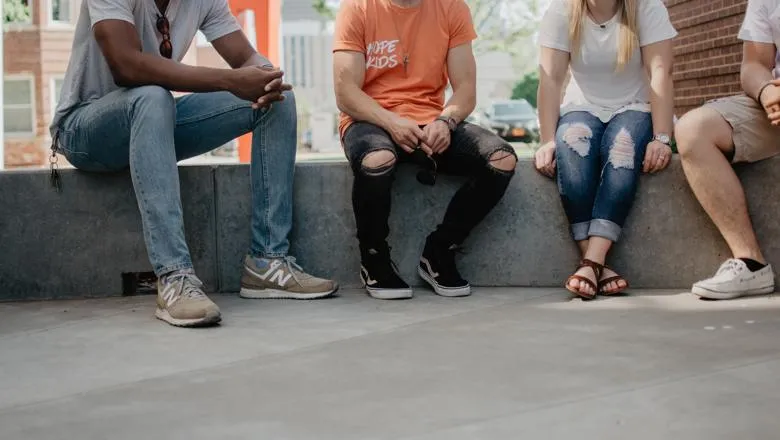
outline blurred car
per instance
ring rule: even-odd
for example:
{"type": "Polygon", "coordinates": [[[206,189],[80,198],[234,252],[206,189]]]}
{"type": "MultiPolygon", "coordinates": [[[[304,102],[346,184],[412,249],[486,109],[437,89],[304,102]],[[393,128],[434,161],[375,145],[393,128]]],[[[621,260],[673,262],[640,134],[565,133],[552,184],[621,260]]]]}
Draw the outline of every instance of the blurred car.
{"type": "Polygon", "coordinates": [[[488,106],[484,113],[487,123],[491,129],[504,139],[510,142],[516,142],[533,143],[538,141],[539,137],[539,128],[537,111],[532,107],[528,101],[521,99],[519,100],[513,100],[497,101],[488,106]]]}
{"type": "Polygon", "coordinates": [[[476,111],[468,116],[464,121],[487,129],[493,131],[488,122],[486,117],[484,116],[484,112],[480,111],[476,111]]]}

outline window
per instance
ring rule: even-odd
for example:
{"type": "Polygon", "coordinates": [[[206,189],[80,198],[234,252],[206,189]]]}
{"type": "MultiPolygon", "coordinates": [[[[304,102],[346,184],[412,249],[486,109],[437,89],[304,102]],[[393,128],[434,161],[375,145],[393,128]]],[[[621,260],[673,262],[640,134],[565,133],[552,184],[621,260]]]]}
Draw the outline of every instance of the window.
{"type": "Polygon", "coordinates": [[[308,85],[307,76],[307,70],[306,68],[309,60],[307,54],[308,56],[308,52],[306,49],[306,44],[309,39],[308,37],[303,36],[299,38],[300,47],[299,58],[300,56],[300,61],[299,65],[300,69],[300,77],[299,84],[301,87],[305,87],[308,85]]]}
{"type": "Polygon", "coordinates": [[[284,70],[286,70],[286,77],[295,85],[299,85],[298,70],[298,50],[297,43],[298,37],[294,36],[290,36],[288,41],[290,45],[289,49],[290,55],[288,68],[284,70]]]}
{"type": "Polygon", "coordinates": [[[50,0],[49,7],[50,7],[49,18],[51,23],[60,24],[67,24],[69,25],[75,23],[77,12],[76,8],[80,3],[76,0],[50,0]]]}
{"type": "Polygon", "coordinates": [[[28,24],[32,22],[32,0],[4,0],[4,14],[5,23],[28,24]]]}
{"type": "Polygon", "coordinates": [[[55,77],[51,79],[50,92],[50,117],[53,117],[60,99],[64,78],[62,77],[55,77]]]}
{"type": "Polygon", "coordinates": [[[4,116],[4,125],[6,134],[13,136],[29,136],[34,135],[35,127],[35,116],[33,104],[34,98],[34,91],[33,78],[29,77],[20,78],[6,77],[4,80],[4,92],[3,96],[4,116]]]}

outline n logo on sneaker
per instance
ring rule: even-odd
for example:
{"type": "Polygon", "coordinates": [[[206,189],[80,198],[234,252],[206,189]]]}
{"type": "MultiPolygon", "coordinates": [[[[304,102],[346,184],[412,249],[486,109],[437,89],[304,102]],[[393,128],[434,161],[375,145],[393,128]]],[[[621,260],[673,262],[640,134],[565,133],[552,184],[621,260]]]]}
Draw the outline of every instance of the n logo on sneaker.
{"type": "Polygon", "coordinates": [[[169,307],[178,300],[180,296],[175,286],[171,286],[171,287],[163,291],[161,295],[166,304],[166,307],[169,307]]]}
{"type": "Polygon", "coordinates": [[[256,272],[253,268],[249,268],[250,272],[262,280],[277,284],[281,287],[284,287],[292,277],[293,273],[285,273],[282,261],[278,260],[274,260],[271,264],[267,271],[262,275],[256,272]]]}

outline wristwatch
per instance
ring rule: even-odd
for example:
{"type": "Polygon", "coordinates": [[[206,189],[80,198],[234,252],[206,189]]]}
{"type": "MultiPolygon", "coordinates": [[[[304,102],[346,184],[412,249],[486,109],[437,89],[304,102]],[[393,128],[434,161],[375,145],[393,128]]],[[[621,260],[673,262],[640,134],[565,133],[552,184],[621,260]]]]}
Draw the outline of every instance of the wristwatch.
{"type": "Polygon", "coordinates": [[[442,121],[446,123],[448,127],[450,132],[452,132],[456,130],[458,125],[457,121],[454,118],[446,116],[440,116],[435,120],[438,121],[442,121]]]}
{"type": "Polygon", "coordinates": [[[660,134],[656,134],[653,138],[653,141],[656,141],[661,143],[667,146],[671,146],[671,138],[668,134],[662,133],[658,133],[660,134]]]}

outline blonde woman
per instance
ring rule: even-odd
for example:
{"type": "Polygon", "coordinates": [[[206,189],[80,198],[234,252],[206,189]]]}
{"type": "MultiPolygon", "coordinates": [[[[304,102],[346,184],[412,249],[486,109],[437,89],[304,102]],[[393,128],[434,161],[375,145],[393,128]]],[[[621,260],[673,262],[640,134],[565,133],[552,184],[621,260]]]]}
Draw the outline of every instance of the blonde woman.
{"type": "Polygon", "coordinates": [[[628,282],[604,264],[612,244],[617,241],[634,199],[640,172],[655,173],[668,167],[672,152],[670,145],[673,129],[672,40],[677,35],[662,0],[553,0],[542,21],[539,32],[540,56],[540,82],[538,97],[542,147],[536,152],[536,169],[543,174],[553,178],[557,172],[559,191],[571,228],[571,232],[582,253],[582,263],[565,284],[568,290],[586,299],[594,298],[598,294],[617,294],[628,288],[628,282]],[[568,71],[571,77],[561,103],[562,92],[568,71]]]}

